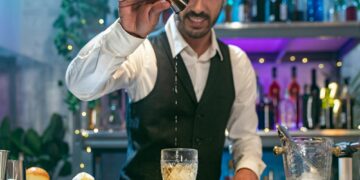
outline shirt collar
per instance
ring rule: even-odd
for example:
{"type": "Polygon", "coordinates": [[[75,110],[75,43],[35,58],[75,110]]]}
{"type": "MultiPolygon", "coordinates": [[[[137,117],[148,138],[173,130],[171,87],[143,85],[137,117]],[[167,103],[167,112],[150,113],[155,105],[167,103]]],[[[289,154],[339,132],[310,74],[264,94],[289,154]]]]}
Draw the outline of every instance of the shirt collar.
{"type": "MultiPolygon", "coordinates": [[[[184,39],[177,28],[175,20],[175,16],[176,15],[172,14],[165,25],[165,30],[170,46],[173,58],[174,58],[187,48],[191,48],[188,44],[184,39]]],[[[209,50],[214,52],[215,50],[214,56],[217,52],[219,54],[221,61],[223,60],[223,56],[220,50],[216,36],[215,32],[212,28],[211,31],[211,44],[209,48],[209,50]]]]}

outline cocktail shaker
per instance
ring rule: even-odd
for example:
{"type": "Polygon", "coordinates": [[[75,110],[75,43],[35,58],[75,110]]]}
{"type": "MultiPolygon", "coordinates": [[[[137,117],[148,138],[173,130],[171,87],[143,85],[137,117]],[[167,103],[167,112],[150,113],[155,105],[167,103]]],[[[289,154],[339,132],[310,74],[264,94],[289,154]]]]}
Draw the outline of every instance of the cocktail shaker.
{"type": "Polygon", "coordinates": [[[9,152],[10,151],[4,150],[0,150],[0,180],[5,180],[5,176],[6,168],[7,160],[9,152]]]}
{"type": "Polygon", "coordinates": [[[188,0],[167,0],[170,2],[172,10],[176,13],[178,13],[185,9],[188,3],[188,0]]]}
{"type": "MultiPolygon", "coordinates": [[[[134,6],[138,6],[144,3],[153,3],[157,1],[166,1],[164,0],[130,0],[120,0],[119,2],[121,3],[119,7],[121,8],[122,7],[134,6]]],[[[172,10],[176,13],[178,13],[185,9],[187,5],[189,0],[165,0],[168,1],[170,3],[171,7],[172,10]]]]}

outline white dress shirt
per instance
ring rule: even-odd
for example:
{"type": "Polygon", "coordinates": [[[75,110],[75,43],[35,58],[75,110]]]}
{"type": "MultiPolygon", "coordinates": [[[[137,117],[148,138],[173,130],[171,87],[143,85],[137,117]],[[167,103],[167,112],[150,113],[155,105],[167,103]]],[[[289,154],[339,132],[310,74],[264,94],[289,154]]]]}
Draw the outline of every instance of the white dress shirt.
{"type": "MultiPolygon", "coordinates": [[[[91,40],[79,53],[70,64],[66,73],[66,83],[70,91],[79,98],[83,100],[92,100],[119,89],[125,89],[128,93],[132,101],[136,102],[144,98],[151,92],[154,87],[157,75],[157,71],[156,58],[154,50],[148,39],[140,39],[128,34],[116,20],[111,26],[91,40]]],[[[259,177],[264,169],[265,165],[262,160],[262,147],[260,138],[256,133],[258,121],[255,109],[256,89],[256,82],[255,73],[247,55],[238,47],[229,45],[235,91],[235,98],[227,128],[229,135],[228,137],[233,140],[233,156],[235,161],[236,169],[245,168],[253,170],[259,177]]],[[[222,58],[214,31],[212,29],[212,43],[205,53],[198,55],[187,43],[183,38],[177,29],[174,16],[171,16],[165,26],[165,30],[168,38],[173,58],[180,53],[187,68],[198,100],[200,99],[206,84],[210,63],[210,59],[218,52],[222,58]]]]}

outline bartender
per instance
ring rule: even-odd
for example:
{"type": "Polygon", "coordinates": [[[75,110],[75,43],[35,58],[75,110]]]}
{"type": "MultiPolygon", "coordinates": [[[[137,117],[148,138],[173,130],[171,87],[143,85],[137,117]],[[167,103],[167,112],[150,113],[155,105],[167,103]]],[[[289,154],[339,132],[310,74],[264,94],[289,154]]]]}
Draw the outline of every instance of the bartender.
{"type": "Polygon", "coordinates": [[[134,0],[119,0],[119,19],[104,31],[88,42],[70,64],[66,74],[66,83],[71,92],[82,100],[93,100],[119,89],[125,89],[128,93],[131,101],[127,124],[128,143],[127,160],[122,170],[120,179],[143,180],[161,180],[160,159],[160,150],[166,148],[193,148],[198,150],[198,180],[219,180],[221,172],[221,162],[226,130],[233,143],[233,156],[236,172],[234,180],[255,180],[259,178],[265,166],[262,160],[262,148],[260,139],[256,132],[258,122],[255,109],[256,89],[256,83],[254,70],[247,55],[238,47],[224,44],[216,38],[215,32],[212,28],[223,6],[224,0],[190,0],[186,8],[179,13],[171,16],[163,29],[149,36],[154,29],[162,12],[170,7],[169,2],[164,0],[146,1],[137,4],[134,0]]]}

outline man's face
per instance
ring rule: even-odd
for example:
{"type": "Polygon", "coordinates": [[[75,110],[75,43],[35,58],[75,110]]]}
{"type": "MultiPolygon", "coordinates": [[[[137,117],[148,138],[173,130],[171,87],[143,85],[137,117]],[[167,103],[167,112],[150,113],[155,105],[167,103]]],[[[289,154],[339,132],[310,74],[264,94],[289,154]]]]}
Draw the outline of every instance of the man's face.
{"type": "Polygon", "coordinates": [[[177,25],[179,30],[183,35],[194,39],[201,38],[208,34],[212,27],[215,23],[217,19],[223,4],[223,0],[189,0],[188,6],[181,12],[177,16],[177,25]]]}

